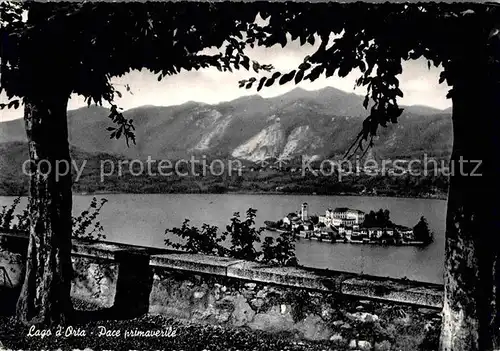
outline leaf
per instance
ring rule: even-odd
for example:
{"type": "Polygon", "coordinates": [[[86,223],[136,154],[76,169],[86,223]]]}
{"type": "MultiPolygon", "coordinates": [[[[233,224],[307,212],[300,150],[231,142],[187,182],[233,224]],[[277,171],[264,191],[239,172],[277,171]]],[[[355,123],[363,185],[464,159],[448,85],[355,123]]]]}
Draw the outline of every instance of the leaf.
{"type": "Polygon", "coordinates": [[[260,66],[258,62],[254,61],[253,60],[252,67],[252,68],[257,74],[260,68],[260,66]]]}
{"type": "Polygon", "coordinates": [[[446,79],[446,74],[444,71],[440,73],[439,84],[442,84],[446,79]]]}
{"type": "Polygon", "coordinates": [[[282,47],[283,49],[286,46],[287,42],[287,40],[286,35],[282,35],[278,40],[278,42],[282,47]]]}
{"type": "Polygon", "coordinates": [[[304,71],[302,70],[299,70],[297,73],[296,77],[295,75],[295,83],[297,84],[301,81],[302,81],[304,75],[304,71]]]}
{"type": "Polygon", "coordinates": [[[311,64],[307,62],[304,62],[300,64],[298,68],[300,69],[298,70],[304,70],[302,71],[308,70],[311,66],[311,64]]]}
{"type": "Polygon", "coordinates": [[[265,86],[268,87],[272,86],[274,84],[275,80],[276,79],[271,78],[269,79],[265,82],[265,86]]]}
{"type": "Polygon", "coordinates": [[[331,76],[335,73],[336,68],[333,66],[328,66],[325,73],[325,77],[327,77],[327,78],[331,76]]]}
{"type": "Polygon", "coordinates": [[[279,76],[280,78],[281,73],[280,72],[276,72],[272,75],[271,79],[276,80],[279,76]]]}
{"type": "Polygon", "coordinates": [[[121,98],[122,98],[122,95],[120,91],[117,90],[115,91],[118,97],[121,98]]]}
{"type": "Polygon", "coordinates": [[[311,81],[312,81],[316,80],[323,71],[325,69],[321,66],[315,66],[317,67],[313,68],[310,74],[303,79],[308,79],[311,81]]]}
{"type": "Polygon", "coordinates": [[[107,127],[106,130],[109,131],[113,131],[117,129],[114,127],[107,127]]]}
{"type": "Polygon", "coordinates": [[[249,70],[249,59],[246,55],[241,62],[241,65],[247,70],[249,70]]]}
{"type": "Polygon", "coordinates": [[[264,84],[267,79],[266,77],[262,77],[257,88],[257,91],[260,91],[262,88],[264,84]]]}
{"type": "Polygon", "coordinates": [[[300,37],[300,45],[303,46],[306,42],[306,38],[305,34],[302,34],[300,37]]]}
{"type": "Polygon", "coordinates": [[[13,109],[18,109],[20,104],[19,100],[14,100],[10,103],[9,104],[9,109],[11,104],[13,104],[11,105],[15,108],[13,109]]]}
{"type": "Polygon", "coordinates": [[[338,72],[338,76],[341,78],[343,78],[347,76],[351,70],[351,66],[344,61],[343,61],[339,68],[338,72]]]}

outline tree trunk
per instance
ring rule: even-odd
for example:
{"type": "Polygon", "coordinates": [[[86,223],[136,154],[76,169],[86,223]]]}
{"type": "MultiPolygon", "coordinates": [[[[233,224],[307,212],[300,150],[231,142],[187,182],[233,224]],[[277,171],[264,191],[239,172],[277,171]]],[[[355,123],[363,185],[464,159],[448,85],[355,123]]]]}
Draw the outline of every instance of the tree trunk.
{"type": "Polygon", "coordinates": [[[461,63],[455,71],[459,75],[453,89],[453,127],[454,143],[450,166],[451,172],[446,224],[446,235],[443,320],[440,344],[440,350],[457,351],[492,350],[500,348],[499,321],[500,297],[498,291],[500,280],[500,239],[500,210],[500,120],[497,115],[500,110],[500,90],[497,72],[492,72],[487,60],[480,61],[480,57],[490,57],[483,52],[471,51],[474,57],[461,63]],[[480,175],[472,175],[473,170],[480,175]],[[479,169],[475,169],[480,161],[479,169]],[[461,170],[460,159],[463,165],[461,170]]]}
{"type": "Polygon", "coordinates": [[[60,95],[26,102],[24,119],[29,143],[30,167],[30,228],[26,272],[17,306],[16,316],[24,323],[50,325],[64,323],[72,310],[70,294],[72,271],[71,259],[72,209],[71,177],[70,162],[67,122],[67,106],[68,96],[61,94],[60,95]],[[59,175],[56,167],[59,167],[59,175]]]}

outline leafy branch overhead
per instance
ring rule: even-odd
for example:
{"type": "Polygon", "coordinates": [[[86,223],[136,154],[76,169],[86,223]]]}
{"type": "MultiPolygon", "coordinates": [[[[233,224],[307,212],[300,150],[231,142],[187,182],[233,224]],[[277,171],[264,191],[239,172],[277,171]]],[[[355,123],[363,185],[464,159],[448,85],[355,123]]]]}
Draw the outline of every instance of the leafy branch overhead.
{"type": "MultiPolygon", "coordinates": [[[[300,83],[305,80],[313,81],[321,76],[330,77],[335,74],[343,78],[356,69],[362,73],[355,83],[368,89],[364,105],[370,111],[353,146],[355,152],[372,143],[379,127],[395,123],[402,112],[397,100],[403,96],[398,77],[402,71],[402,61],[423,58],[428,59],[428,64],[443,68],[439,81],[453,87],[457,76],[470,67],[465,65],[473,55],[493,47],[491,43],[499,39],[497,34],[500,5],[424,3],[404,4],[258,2],[248,3],[221,2],[216,4],[193,2],[107,3],[77,3],[1,2],[0,7],[0,87],[11,101],[2,107],[18,107],[27,100],[48,98],[57,94],[67,97],[74,93],[83,96],[88,103],[115,105],[114,98],[122,94],[111,85],[111,78],[123,76],[133,70],[147,69],[158,75],[158,80],[180,72],[214,67],[223,72],[239,69],[268,72],[267,76],[240,81],[239,87],[260,89],[289,82],[300,83]],[[320,43],[317,49],[296,68],[287,72],[276,71],[274,67],[253,61],[245,53],[246,47],[286,45],[292,40],[298,40],[301,45],[320,43]],[[25,22],[21,16],[24,10],[29,14],[25,22]],[[92,27],[87,19],[92,17],[92,27]]],[[[133,128],[111,111],[117,127],[110,131],[112,138],[124,136],[132,140],[133,128]]],[[[492,59],[490,69],[499,69],[492,59]]],[[[454,96],[452,87],[447,97],[454,96]]]]}
{"type": "Polygon", "coordinates": [[[135,135],[135,128],[133,124],[133,120],[128,118],[128,120],[124,117],[122,112],[119,111],[117,106],[113,104],[110,110],[110,115],[108,116],[118,127],[107,127],[107,131],[111,132],[110,139],[119,139],[123,135],[125,138],[127,146],[129,146],[129,140],[132,140],[133,143],[136,144],[135,135]]]}
{"type": "Polygon", "coordinates": [[[210,3],[118,3],[73,3],[1,2],[0,7],[0,56],[1,64],[0,89],[6,93],[9,103],[0,105],[0,108],[17,108],[31,99],[44,100],[58,94],[68,98],[72,94],[82,95],[87,103],[101,105],[105,102],[111,105],[111,118],[116,124],[115,129],[109,129],[111,138],[125,137],[127,142],[133,139],[133,127],[130,121],[125,122],[114,103],[115,97],[122,95],[111,84],[112,77],[120,77],[134,70],[148,69],[157,75],[159,81],[166,77],[180,72],[214,67],[223,72],[235,69],[247,69],[268,70],[272,67],[253,62],[244,52],[245,44],[243,35],[257,16],[258,8],[254,6],[247,7],[243,4],[225,3],[214,5],[210,3]],[[23,10],[28,13],[27,21],[22,18],[23,10]]]}

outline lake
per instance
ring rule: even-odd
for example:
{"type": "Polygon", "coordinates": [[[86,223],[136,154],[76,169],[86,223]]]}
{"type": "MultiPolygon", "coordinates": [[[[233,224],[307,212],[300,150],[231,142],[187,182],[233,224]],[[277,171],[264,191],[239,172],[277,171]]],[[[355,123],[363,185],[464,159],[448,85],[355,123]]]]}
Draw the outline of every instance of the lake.
{"type": "MultiPolygon", "coordinates": [[[[433,243],[425,248],[406,246],[405,247],[324,243],[300,239],[296,242],[296,253],[301,265],[382,276],[394,277],[438,283],[443,283],[444,243],[446,200],[348,196],[279,195],[203,194],[108,194],[96,196],[99,198],[106,197],[109,201],[103,208],[99,218],[104,228],[107,240],[144,246],[163,247],[165,228],[180,227],[185,218],[190,219],[193,225],[210,224],[224,229],[233,213],[239,211],[243,218],[246,211],[249,207],[257,209],[257,225],[261,226],[265,220],[277,220],[289,213],[298,210],[303,202],[309,203],[309,214],[323,214],[328,207],[352,207],[367,212],[381,208],[390,210],[392,222],[413,228],[421,216],[425,216],[435,234],[433,243]]],[[[75,195],[73,213],[78,214],[89,206],[92,196],[75,195]]],[[[14,197],[0,197],[0,206],[12,204],[14,197]]],[[[22,200],[19,210],[26,204],[26,199],[22,200]]],[[[262,236],[270,235],[276,236],[276,233],[266,232],[262,236]]]]}

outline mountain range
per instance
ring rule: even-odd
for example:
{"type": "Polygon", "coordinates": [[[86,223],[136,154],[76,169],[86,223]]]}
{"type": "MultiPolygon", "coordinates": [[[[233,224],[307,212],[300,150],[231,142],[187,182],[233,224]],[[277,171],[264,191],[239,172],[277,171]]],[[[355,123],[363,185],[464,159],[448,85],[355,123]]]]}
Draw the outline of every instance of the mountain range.
{"type": "MultiPolygon", "coordinates": [[[[94,153],[108,153],[128,158],[174,159],[204,154],[208,157],[235,158],[250,161],[257,161],[271,157],[285,158],[303,155],[323,157],[331,157],[343,155],[354,139],[368,113],[362,106],[363,96],[328,87],[320,90],[310,91],[298,88],[278,97],[264,98],[258,95],[245,96],[231,101],[211,105],[192,101],[180,105],[163,107],[153,106],[143,106],[125,111],[124,116],[132,120],[136,129],[137,144],[126,147],[124,140],[111,140],[106,128],[112,125],[107,108],[92,106],[68,111],[68,122],[71,145],[83,152],[94,153]]],[[[451,111],[422,106],[406,106],[397,124],[390,125],[386,128],[381,128],[370,156],[378,158],[400,158],[419,157],[425,153],[440,157],[449,155],[452,143],[451,111]]],[[[26,136],[22,119],[0,123],[0,143],[25,142],[26,136]]],[[[4,159],[9,149],[3,146],[2,151],[4,159]]]]}

